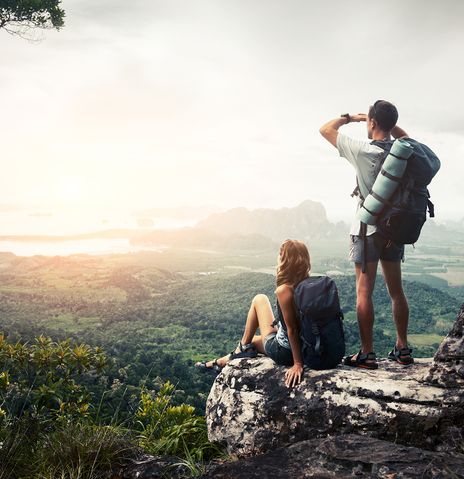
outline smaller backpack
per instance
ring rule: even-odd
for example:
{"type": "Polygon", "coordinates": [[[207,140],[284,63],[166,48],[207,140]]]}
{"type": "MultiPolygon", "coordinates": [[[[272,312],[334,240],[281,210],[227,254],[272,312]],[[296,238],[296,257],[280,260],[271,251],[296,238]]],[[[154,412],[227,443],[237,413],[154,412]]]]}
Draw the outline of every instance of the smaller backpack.
{"type": "Polygon", "coordinates": [[[303,360],[304,364],[313,369],[331,369],[336,367],[345,355],[345,344],[343,324],[343,314],[340,307],[338,291],[334,281],[325,275],[318,277],[310,277],[300,282],[294,289],[294,300],[296,312],[300,319],[300,334],[303,360]]]}

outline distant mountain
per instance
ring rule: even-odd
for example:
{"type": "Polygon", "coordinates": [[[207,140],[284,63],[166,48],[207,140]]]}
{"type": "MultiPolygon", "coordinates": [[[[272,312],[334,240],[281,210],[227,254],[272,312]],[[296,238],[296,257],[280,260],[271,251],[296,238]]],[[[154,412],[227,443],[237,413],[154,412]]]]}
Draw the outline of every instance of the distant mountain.
{"type": "Polygon", "coordinates": [[[141,233],[131,238],[131,244],[138,245],[165,245],[173,247],[216,250],[223,251],[254,250],[277,250],[278,244],[273,241],[269,238],[263,235],[255,233],[247,234],[227,233],[213,231],[198,227],[193,228],[186,228],[179,230],[165,231],[161,230],[141,233]]]}
{"type": "Polygon", "coordinates": [[[196,227],[211,231],[218,232],[224,235],[237,234],[241,235],[258,234],[269,238],[278,243],[287,238],[297,238],[303,240],[328,237],[346,230],[346,226],[342,223],[335,225],[328,221],[324,206],[317,202],[306,200],[296,207],[276,209],[261,209],[249,210],[245,208],[235,208],[222,213],[212,214],[206,219],[198,223],[196,227]]]}
{"type": "Polygon", "coordinates": [[[140,229],[115,229],[75,235],[57,236],[29,235],[8,235],[0,236],[0,241],[51,241],[80,240],[100,238],[128,238],[133,245],[164,245],[170,247],[205,249],[226,251],[249,250],[275,250],[281,242],[287,238],[299,239],[307,242],[319,239],[325,245],[328,240],[346,238],[349,228],[343,221],[335,224],[328,221],[324,205],[307,199],[296,207],[275,209],[266,208],[251,210],[244,208],[234,208],[221,213],[214,213],[197,223],[196,226],[178,229],[153,229],[154,222],[149,215],[185,215],[207,211],[205,208],[153,209],[144,211],[145,217],[139,219],[140,229]]]}

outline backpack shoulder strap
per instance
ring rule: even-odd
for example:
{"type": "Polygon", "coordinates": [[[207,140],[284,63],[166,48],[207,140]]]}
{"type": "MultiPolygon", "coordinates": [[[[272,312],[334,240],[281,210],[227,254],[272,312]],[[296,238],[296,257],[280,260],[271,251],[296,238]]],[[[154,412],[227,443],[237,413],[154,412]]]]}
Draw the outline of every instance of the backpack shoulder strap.
{"type": "Polygon", "coordinates": [[[395,140],[373,140],[369,143],[372,145],[378,146],[379,147],[383,149],[383,150],[390,151],[391,148],[395,140]]]}
{"type": "MultiPolygon", "coordinates": [[[[378,169],[377,174],[380,169],[392,146],[394,141],[392,140],[372,140],[370,144],[377,146],[383,149],[385,153],[382,156],[381,160],[378,165],[378,169]]],[[[359,197],[363,203],[365,199],[361,193],[357,176],[356,181],[357,185],[351,194],[351,198],[356,196],[359,197]]]]}
{"type": "Polygon", "coordinates": [[[351,192],[351,197],[355,197],[356,196],[360,198],[363,202],[365,199],[362,194],[359,186],[359,182],[357,176],[356,177],[356,186],[352,193],[351,192]]]}

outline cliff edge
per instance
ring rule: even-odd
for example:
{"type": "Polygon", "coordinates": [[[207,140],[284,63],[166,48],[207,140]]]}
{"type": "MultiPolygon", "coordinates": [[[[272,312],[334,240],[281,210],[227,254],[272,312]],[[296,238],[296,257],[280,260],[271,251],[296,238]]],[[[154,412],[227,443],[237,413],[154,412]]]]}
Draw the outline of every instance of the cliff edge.
{"type": "Polygon", "coordinates": [[[292,389],[287,389],[284,384],[285,367],[278,367],[271,359],[264,357],[253,359],[231,361],[215,380],[207,401],[206,413],[209,439],[225,444],[229,453],[240,455],[253,455],[302,441],[334,435],[356,434],[430,450],[454,450],[456,434],[462,434],[464,423],[464,304],[453,328],[443,341],[433,359],[419,359],[409,368],[384,360],[380,361],[379,370],[371,371],[340,366],[334,370],[322,371],[305,370],[303,382],[292,389]]]}

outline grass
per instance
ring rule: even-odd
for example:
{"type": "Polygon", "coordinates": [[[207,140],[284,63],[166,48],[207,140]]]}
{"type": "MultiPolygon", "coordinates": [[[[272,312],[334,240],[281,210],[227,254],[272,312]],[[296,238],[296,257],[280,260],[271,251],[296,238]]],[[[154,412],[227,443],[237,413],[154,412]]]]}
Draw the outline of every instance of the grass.
{"type": "Polygon", "coordinates": [[[450,286],[459,286],[464,284],[464,271],[462,270],[453,269],[449,268],[446,273],[441,273],[439,272],[435,273],[431,273],[435,276],[441,279],[443,279],[447,281],[450,286]]]}
{"type": "Polygon", "coordinates": [[[110,426],[99,426],[78,421],[58,426],[52,431],[35,431],[26,426],[27,421],[23,420],[19,430],[13,437],[3,436],[3,445],[8,445],[8,451],[0,451],[0,479],[99,479],[103,473],[124,465],[130,460],[137,457],[139,450],[134,444],[126,431],[121,428],[110,426]]]}
{"type": "Polygon", "coordinates": [[[428,346],[434,346],[441,343],[444,338],[445,337],[437,334],[411,334],[407,336],[409,340],[412,345],[417,347],[428,346]]]}
{"type": "Polygon", "coordinates": [[[123,429],[112,426],[100,426],[77,423],[72,423],[48,435],[37,457],[37,470],[42,468],[44,477],[69,477],[70,479],[99,477],[102,472],[125,464],[129,459],[136,458],[136,449],[123,429]]]}

